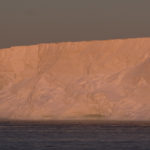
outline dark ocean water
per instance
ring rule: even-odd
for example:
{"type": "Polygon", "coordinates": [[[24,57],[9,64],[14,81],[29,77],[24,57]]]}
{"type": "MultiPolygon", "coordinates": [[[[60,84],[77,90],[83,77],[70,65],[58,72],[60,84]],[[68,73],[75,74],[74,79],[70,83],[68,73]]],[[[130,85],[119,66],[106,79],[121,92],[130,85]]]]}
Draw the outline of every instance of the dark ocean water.
{"type": "Polygon", "coordinates": [[[35,122],[0,122],[0,150],[150,150],[150,123],[142,122],[85,122],[81,122],[75,121],[77,122],[47,122],[43,123],[35,122]]]}

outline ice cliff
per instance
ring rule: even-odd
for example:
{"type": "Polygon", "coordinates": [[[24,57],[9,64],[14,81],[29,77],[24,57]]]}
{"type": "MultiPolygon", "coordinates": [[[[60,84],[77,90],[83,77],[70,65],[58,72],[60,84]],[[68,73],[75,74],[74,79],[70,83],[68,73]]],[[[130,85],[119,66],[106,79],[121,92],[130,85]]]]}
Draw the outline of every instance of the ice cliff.
{"type": "Polygon", "coordinates": [[[0,119],[36,120],[75,119],[102,119],[125,120],[150,120],[150,38],[136,38],[134,39],[121,39],[101,41],[77,42],[52,43],[48,44],[41,44],[30,46],[18,46],[0,50],[0,119]]]}

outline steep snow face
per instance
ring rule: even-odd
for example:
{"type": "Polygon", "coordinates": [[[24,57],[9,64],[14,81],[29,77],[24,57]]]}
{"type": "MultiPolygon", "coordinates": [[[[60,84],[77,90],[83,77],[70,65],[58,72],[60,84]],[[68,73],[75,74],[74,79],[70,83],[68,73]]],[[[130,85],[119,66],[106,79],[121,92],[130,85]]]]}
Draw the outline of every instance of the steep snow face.
{"type": "Polygon", "coordinates": [[[65,119],[96,119],[141,120],[150,120],[150,38],[137,38],[135,39],[114,40],[102,41],[78,42],[55,43],[49,44],[42,44],[31,46],[14,47],[0,50],[0,119],[36,120],[65,119]]]}

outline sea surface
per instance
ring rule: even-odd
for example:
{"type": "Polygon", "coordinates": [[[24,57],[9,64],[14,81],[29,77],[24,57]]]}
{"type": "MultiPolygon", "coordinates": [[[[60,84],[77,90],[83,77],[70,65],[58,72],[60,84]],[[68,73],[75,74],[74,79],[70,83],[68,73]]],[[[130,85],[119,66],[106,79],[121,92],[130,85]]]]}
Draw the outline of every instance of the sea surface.
{"type": "Polygon", "coordinates": [[[0,122],[0,150],[150,150],[150,123],[148,122],[108,122],[74,121],[75,122],[67,121],[37,122],[6,122],[0,122]]]}

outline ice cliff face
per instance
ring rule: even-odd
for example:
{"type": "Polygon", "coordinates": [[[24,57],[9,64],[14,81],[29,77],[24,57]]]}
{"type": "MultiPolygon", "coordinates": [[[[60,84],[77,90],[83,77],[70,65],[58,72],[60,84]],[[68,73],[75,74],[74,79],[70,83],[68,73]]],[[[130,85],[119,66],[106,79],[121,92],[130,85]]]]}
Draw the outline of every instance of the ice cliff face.
{"type": "Polygon", "coordinates": [[[57,119],[96,119],[141,120],[150,120],[150,38],[137,38],[135,39],[115,40],[83,42],[70,42],[62,43],[42,44],[31,46],[14,47],[0,50],[0,119],[44,120],[57,119]]]}

